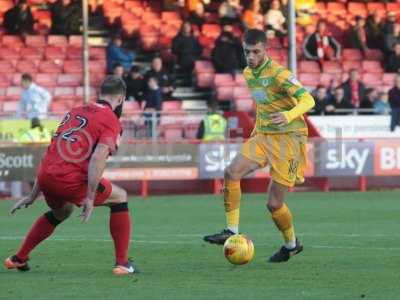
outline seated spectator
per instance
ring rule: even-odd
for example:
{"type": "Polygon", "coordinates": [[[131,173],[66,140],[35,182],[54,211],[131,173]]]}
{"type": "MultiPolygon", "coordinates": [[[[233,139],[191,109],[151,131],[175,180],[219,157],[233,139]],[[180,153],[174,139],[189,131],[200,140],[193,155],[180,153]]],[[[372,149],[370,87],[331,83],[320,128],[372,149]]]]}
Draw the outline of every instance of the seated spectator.
{"type": "Polygon", "coordinates": [[[391,72],[396,73],[400,72],[400,43],[397,43],[394,47],[394,52],[389,54],[385,62],[385,71],[387,72],[391,72]]]}
{"type": "Polygon", "coordinates": [[[317,25],[317,30],[312,34],[306,37],[303,43],[303,52],[306,58],[310,60],[317,60],[321,62],[327,60],[335,60],[340,58],[341,45],[327,32],[326,24],[325,21],[320,21],[317,25]]]}
{"type": "Polygon", "coordinates": [[[172,42],[172,53],[176,55],[178,64],[181,72],[183,73],[185,80],[185,85],[191,85],[192,73],[194,68],[195,62],[200,56],[202,52],[202,48],[198,40],[194,35],[191,26],[190,22],[185,22],[182,26],[181,30],[176,37],[175,36],[172,42]]]}
{"type": "Polygon", "coordinates": [[[122,48],[122,40],[121,36],[117,35],[115,35],[111,40],[108,45],[106,50],[107,62],[107,72],[110,73],[112,72],[112,69],[115,63],[119,63],[122,64],[125,71],[129,71],[131,67],[132,63],[134,59],[134,54],[131,52],[129,52],[122,48]]]}
{"type": "Polygon", "coordinates": [[[151,69],[147,71],[144,77],[145,82],[148,87],[149,78],[153,77],[157,79],[157,83],[160,87],[162,91],[163,99],[165,99],[168,97],[172,97],[172,94],[174,90],[173,81],[169,73],[166,72],[163,68],[163,63],[161,58],[160,57],[156,57],[152,60],[151,69]]]}
{"type": "Polygon", "coordinates": [[[218,12],[221,25],[225,25],[229,24],[231,25],[235,23],[239,23],[240,22],[240,18],[239,17],[241,14],[242,8],[240,5],[240,1],[238,0],[224,0],[221,4],[218,12]]]}
{"type": "Polygon", "coordinates": [[[351,69],[350,72],[349,79],[341,85],[345,94],[345,98],[350,100],[352,106],[356,108],[360,107],[361,100],[365,98],[365,93],[366,89],[364,84],[359,79],[359,74],[357,69],[351,69]]]}
{"type": "Polygon", "coordinates": [[[355,26],[352,27],[350,33],[350,39],[352,47],[361,50],[361,51],[365,56],[365,52],[368,50],[367,43],[367,36],[365,26],[365,21],[363,17],[357,16],[355,19],[355,26]]]}
{"type": "Polygon", "coordinates": [[[144,83],[144,79],[140,71],[140,67],[135,65],[134,65],[125,79],[126,87],[127,87],[126,96],[127,101],[137,101],[140,105],[143,100],[144,98],[144,89],[145,91],[144,83]]]}
{"type": "Polygon", "coordinates": [[[354,108],[348,98],[346,98],[343,88],[339,87],[335,89],[333,96],[330,102],[327,104],[325,109],[326,115],[345,115],[350,113],[348,112],[339,112],[336,110],[341,109],[350,109],[354,108]]]}
{"type": "Polygon", "coordinates": [[[190,13],[188,20],[191,24],[196,25],[200,30],[205,21],[205,14],[204,7],[203,3],[199,2],[196,6],[196,9],[190,13]]]}
{"type": "Polygon", "coordinates": [[[387,92],[380,92],[373,106],[375,114],[384,115],[388,115],[390,112],[390,106],[388,100],[389,100],[387,92]]]}
{"type": "Polygon", "coordinates": [[[383,35],[383,25],[382,25],[380,17],[376,10],[367,17],[365,28],[367,40],[367,47],[371,49],[382,49],[383,35]]]}
{"type": "Polygon", "coordinates": [[[271,4],[271,7],[266,14],[264,18],[265,25],[267,26],[267,30],[273,30],[277,36],[282,36],[286,34],[287,32],[286,27],[285,29],[286,20],[281,10],[280,9],[280,4],[279,0],[273,0],[271,4]]]}
{"type": "Polygon", "coordinates": [[[365,96],[361,102],[360,107],[362,109],[367,109],[372,111],[362,112],[359,114],[368,115],[373,114],[374,103],[376,99],[377,93],[373,88],[368,88],[367,90],[366,88],[365,96]]]}
{"type": "Polygon", "coordinates": [[[26,34],[31,34],[33,31],[34,20],[32,15],[31,10],[26,1],[27,0],[20,0],[17,5],[5,12],[4,17],[3,25],[6,29],[8,34],[15,34],[19,35],[26,34]]]}
{"type": "Polygon", "coordinates": [[[245,11],[242,18],[243,26],[247,29],[258,29],[263,30],[264,28],[264,22],[260,4],[260,0],[253,0],[250,5],[245,11]]]}
{"type": "Polygon", "coordinates": [[[49,92],[45,89],[41,87],[34,83],[31,74],[23,74],[21,78],[21,85],[24,90],[22,93],[17,114],[18,118],[27,118],[31,119],[36,118],[42,119],[47,117],[48,110],[51,100],[51,96],[49,92]]]}
{"type": "Polygon", "coordinates": [[[52,17],[52,26],[51,30],[52,34],[68,35],[79,34],[81,30],[82,22],[82,10],[81,1],[71,0],[59,0],[51,5],[50,9],[52,17]]]}
{"type": "Polygon", "coordinates": [[[395,85],[392,89],[389,90],[389,102],[391,109],[391,120],[390,129],[391,131],[395,131],[396,127],[400,125],[400,75],[396,76],[395,85]]]}
{"type": "Polygon", "coordinates": [[[225,140],[226,131],[227,127],[227,121],[217,110],[217,104],[218,103],[214,102],[208,105],[208,113],[201,122],[196,136],[197,139],[201,139],[204,141],[212,141],[225,140]]]}
{"type": "Polygon", "coordinates": [[[313,94],[315,101],[315,105],[313,109],[309,114],[310,115],[323,115],[325,112],[325,108],[330,101],[329,98],[326,87],[322,85],[318,85],[314,91],[313,90],[313,94]]]}
{"type": "Polygon", "coordinates": [[[393,28],[393,33],[389,33],[385,35],[384,40],[384,54],[388,56],[393,53],[395,45],[399,43],[400,43],[400,24],[395,24],[393,28]]]}
{"type": "Polygon", "coordinates": [[[232,26],[226,25],[218,38],[215,43],[215,46],[212,51],[212,62],[215,69],[217,73],[234,73],[245,66],[245,61],[243,53],[243,49],[241,41],[233,35],[232,30],[232,26]]]}
{"type": "Polygon", "coordinates": [[[117,77],[123,78],[124,76],[124,68],[122,64],[120,63],[115,63],[112,69],[112,75],[119,76],[117,77]]]}
{"type": "Polygon", "coordinates": [[[146,100],[144,111],[144,116],[145,120],[144,124],[146,129],[146,137],[154,137],[156,133],[155,133],[153,129],[158,122],[159,113],[156,111],[160,111],[162,106],[162,100],[163,100],[161,87],[159,86],[158,81],[156,77],[150,77],[147,82],[147,90],[145,94],[145,102],[146,100]]]}

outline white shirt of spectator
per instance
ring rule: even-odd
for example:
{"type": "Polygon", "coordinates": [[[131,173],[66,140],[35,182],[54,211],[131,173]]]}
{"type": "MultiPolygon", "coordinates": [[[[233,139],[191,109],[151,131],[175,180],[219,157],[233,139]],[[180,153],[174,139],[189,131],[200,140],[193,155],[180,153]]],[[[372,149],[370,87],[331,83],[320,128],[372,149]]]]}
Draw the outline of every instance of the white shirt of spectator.
{"type": "Polygon", "coordinates": [[[19,108],[17,115],[19,117],[26,117],[30,119],[37,117],[42,119],[47,117],[48,110],[51,100],[51,95],[47,90],[40,86],[32,82],[29,88],[22,92],[20,101],[19,108]]]}

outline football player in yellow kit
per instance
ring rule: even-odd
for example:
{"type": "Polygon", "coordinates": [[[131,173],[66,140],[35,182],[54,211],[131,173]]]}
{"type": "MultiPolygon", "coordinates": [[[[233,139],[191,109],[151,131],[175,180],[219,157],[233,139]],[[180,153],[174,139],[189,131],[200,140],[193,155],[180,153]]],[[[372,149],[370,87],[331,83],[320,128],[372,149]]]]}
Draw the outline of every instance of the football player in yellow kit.
{"type": "Polygon", "coordinates": [[[269,262],[285,262],[292,256],[302,251],[303,247],[300,241],[296,238],[291,213],[284,200],[286,191],[297,183],[304,183],[304,173],[306,166],[306,144],[308,132],[306,123],[302,115],[310,110],[315,104],[313,97],[306,91],[291,72],[269,58],[266,52],[266,37],[263,31],[252,29],[245,32],[243,44],[248,67],[247,65],[243,73],[249,89],[256,104],[256,123],[252,135],[244,144],[240,153],[225,170],[224,179],[224,202],[227,226],[222,232],[205,236],[203,240],[215,244],[224,244],[227,238],[239,232],[239,214],[241,193],[240,182],[243,177],[249,173],[266,165],[270,166],[271,181],[268,194],[267,208],[276,226],[283,236],[284,244],[276,253],[269,258],[269,262]]]}

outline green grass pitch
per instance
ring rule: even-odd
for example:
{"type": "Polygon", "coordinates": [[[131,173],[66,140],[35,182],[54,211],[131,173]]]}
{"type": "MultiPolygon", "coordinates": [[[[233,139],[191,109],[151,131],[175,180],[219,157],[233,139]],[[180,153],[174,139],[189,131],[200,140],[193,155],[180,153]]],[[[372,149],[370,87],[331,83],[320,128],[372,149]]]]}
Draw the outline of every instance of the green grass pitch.
{"type": "MultiPolygon", "coordinates": [[[[255,242],[255,258],[250,264],[243,266],[232,266],[224,259],[221,247],[205,244],[201,238],[203,234],[214,233],[224,227],[224,217],[221,197],[192,195],[168,197],[132,198],[130,204],[134,222],[133,238],[130,255],[142,270],[142,274],[121,278],[112,275],[113,249],[108,230],[108,209],[98,207],[88,224],[80,224],[76,211],[72,217],[58,228],[55,235],[36,249],[31,256],[31,272],[23,273],[0,268],[0,299],[50,299],[97,299],[289,299],[400,299],[400,191],[383,191],[362,193],[291,193],[288,197],[288,203],[294,215],[296,230],[305,247],[305,251],[285,264],[273,265],[266,263],[266,259],[281,245],[281,237],[266,214],[264,203],[265,195],[244,195],[241,212],[241,232],[248,234],[255,242]]],[[[46,210],[42,202],[33,207],[19,211],[16,216],[9,216],[8,211],[12,204],[8,201],[0,201],[0,255],[2,259],[14,253],[21,239],[37,216],[46,210]]]]}

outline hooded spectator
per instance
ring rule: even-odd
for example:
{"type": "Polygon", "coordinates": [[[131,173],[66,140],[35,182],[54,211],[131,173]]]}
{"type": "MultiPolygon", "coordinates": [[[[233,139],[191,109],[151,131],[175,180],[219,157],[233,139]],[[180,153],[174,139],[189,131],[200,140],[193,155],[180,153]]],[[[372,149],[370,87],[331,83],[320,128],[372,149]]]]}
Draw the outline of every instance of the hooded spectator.
{"type": "Polygon", "coordinates": [[[32,33],[33,29],[34,21],[30,8],[25,0],[20,0],[17,5],[5,12],[3,25],[6,29],[8,34],[15,34],[19,35],[24,34],[28,34],[32,33]]]}
{"type": "Polygon", "coordinates": [[[69,0],[59,0],[51,6],[52,24],[52,34],[68,35],[79,34],[81,30],[82,22],[82,10],[81,1],[69,0]]]}

